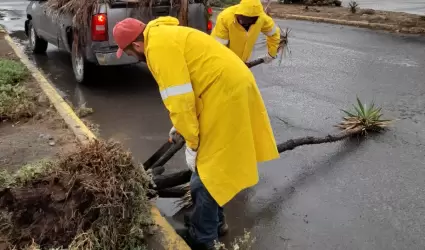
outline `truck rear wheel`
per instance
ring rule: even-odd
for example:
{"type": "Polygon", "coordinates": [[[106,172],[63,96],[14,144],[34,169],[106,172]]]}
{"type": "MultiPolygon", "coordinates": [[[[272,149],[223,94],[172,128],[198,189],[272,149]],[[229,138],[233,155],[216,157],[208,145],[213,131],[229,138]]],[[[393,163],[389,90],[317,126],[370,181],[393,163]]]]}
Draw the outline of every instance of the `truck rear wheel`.
{"type": "Polygon", "coordinates": [[[30,47],[32,52],[37,54],[40,53],[45,53],[47,49],[48,45],[48,42],[38,36],[32,24],[32,21],[30,21],[28,25],[29,31],[29,41],[30,47]]]}
{"type": "Polygon", "coordinates": [[[94,66],[85,59],[83,51],[79,48],[77,50],[77,46],[76,43],[73,43],[72,48],[72,66],[74,74],[75,80],[79,83],[86,83],[91,79],[89,79],[92,69],[93,71],[94,66]]]}

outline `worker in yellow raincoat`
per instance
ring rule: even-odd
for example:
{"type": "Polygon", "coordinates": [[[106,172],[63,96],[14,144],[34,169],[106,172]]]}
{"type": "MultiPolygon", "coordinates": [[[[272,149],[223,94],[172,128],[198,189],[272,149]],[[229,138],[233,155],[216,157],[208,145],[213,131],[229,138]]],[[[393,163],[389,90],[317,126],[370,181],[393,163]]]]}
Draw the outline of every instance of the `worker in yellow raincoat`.
{"type": "Polygon", "coordinates": [[[223,216],[222,207],[238,193],[242,190],[258,183],[257,163],[272,160],[279,157],[276,146],[275,140],[266,109],[252,73],[236,55],[207,34],[192,28],[180,26],[178,20],[172,17],[161,17],[150,22],[146,25],[136,19],[128,18],[116,24],[113,30],[113,36],[119,48],[116,56],[121,57],[123,52],[141,59],[145,57],[149,68],[158,84],[162,100],[169,112],[174,127],[170,132],[172,136],[176,131],[184,137],[186,142],[186,163],[193,173],[190,184],[194,206],[189,227],[183,236],[194,249],[213,249],[213,243],[218,237],[218,229],[223,216]]]}
{"type": "Polygon", "coordinates": [[[242,0],[240,4],[229,7],[224,10],[218,15],[215,26],[211,34],[215,39],[224,45],[228,46],[233,52],[241,58],[243,62],[247,62],[250,58],[255,44],[261,32],[266,35],[268,52],[263,58],[265,63],[269,63],[276,58],[279,49],[280,37],[280,29],[277,27],[272,18],[265,13],[260,0],[242,0]]]}

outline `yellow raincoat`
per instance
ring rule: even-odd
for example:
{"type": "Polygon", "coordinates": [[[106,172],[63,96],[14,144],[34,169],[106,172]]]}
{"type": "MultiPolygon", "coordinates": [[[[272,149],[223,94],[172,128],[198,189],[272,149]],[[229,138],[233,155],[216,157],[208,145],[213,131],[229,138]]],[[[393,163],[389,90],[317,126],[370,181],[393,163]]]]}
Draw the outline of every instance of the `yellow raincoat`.
{"type": "Polygon", "coordinates": [[[266,109],[252,73],[238,57],[228,49],[215,41],[212,37],[200,31],[188,27],[178,26],[178,19],[171,17],[161,17],[148,23],[144,33],[145,45],[145,52],[148,66],[158,84],[162,99],[169,112],[172,122],[176,129],[185,139],[188,146],[193,149],[198,149],[197,162],[197,169],[200,177],[207,190],[221,207],[243,189],[255,185],[258,181],[257,162],[272,160],[279,157],[272,129],[266,109]]]}
{"type": "Polygon", "coordinates": [[[226,45],[234,52],[245,62],[249,60],[256,41],[261,31],[267,36],[267,45],[270,56],[274,57],[277,55],[280,39],[280,29],[275,24],[272,18],[265,13],[260,0],[242,0],[240,4],[229,7],[224,10],[218,15],[216,23],[211,35],[222,44],[226,45]],[[248,33],[238,22],[235,16],[237,14],[251,17],[258,16],[256,23],[250,27],[248,33]]]}

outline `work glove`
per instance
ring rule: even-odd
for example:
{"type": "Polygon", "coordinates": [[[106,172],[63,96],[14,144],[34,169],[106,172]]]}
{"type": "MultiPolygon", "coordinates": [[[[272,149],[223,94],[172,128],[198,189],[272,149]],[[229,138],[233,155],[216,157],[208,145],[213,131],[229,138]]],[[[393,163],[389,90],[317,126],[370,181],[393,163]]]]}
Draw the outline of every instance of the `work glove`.
{"type": "Polygon", "coordinates": [[[270,56],[268,53],[261,59],[263,59],[265,64],[268,64],[273,61],[276,57],[274,57],[270,56]]]}
{"type": "Polygon", "coordinates": [[[196,164],[197,152],[186,146],[185,154],[186,156],[186,162],[189,169],[193,172],[197,171],[196,170],[196,164]]]}
{"type": "Polygon", "coordinates": [[[170,131],[169,134],[170,139],[174,142],[176,142],[178,138],[178,134],[179,135],[175,127],[173,126],[170,131]]]}

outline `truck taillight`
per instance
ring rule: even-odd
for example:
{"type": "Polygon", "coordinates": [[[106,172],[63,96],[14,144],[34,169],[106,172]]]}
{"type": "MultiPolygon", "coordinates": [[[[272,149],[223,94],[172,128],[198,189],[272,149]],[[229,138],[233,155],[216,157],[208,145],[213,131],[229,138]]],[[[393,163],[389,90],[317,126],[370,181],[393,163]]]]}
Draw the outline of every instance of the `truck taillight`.
{"type": "Polygon", "coordinates": [[[92,37],[92,41],[106,41],[108,40],[107,31],[107,15],[105,14],[97,14],[92,17],[91,29],[92,37]]]}
{"type": "Polygon", "coordinates": [[[212,25],[213,27],[212,23],[211,19],[210,21],[209,19],[207,25],[207,30],[210,31],[212,30],[212,25]]]}
{"type": "Polygon", "coordinates": [[[212,16],[213,12],[212,8],[210,7],[208,7],[207,11],[210,16],[212,16]]]}

